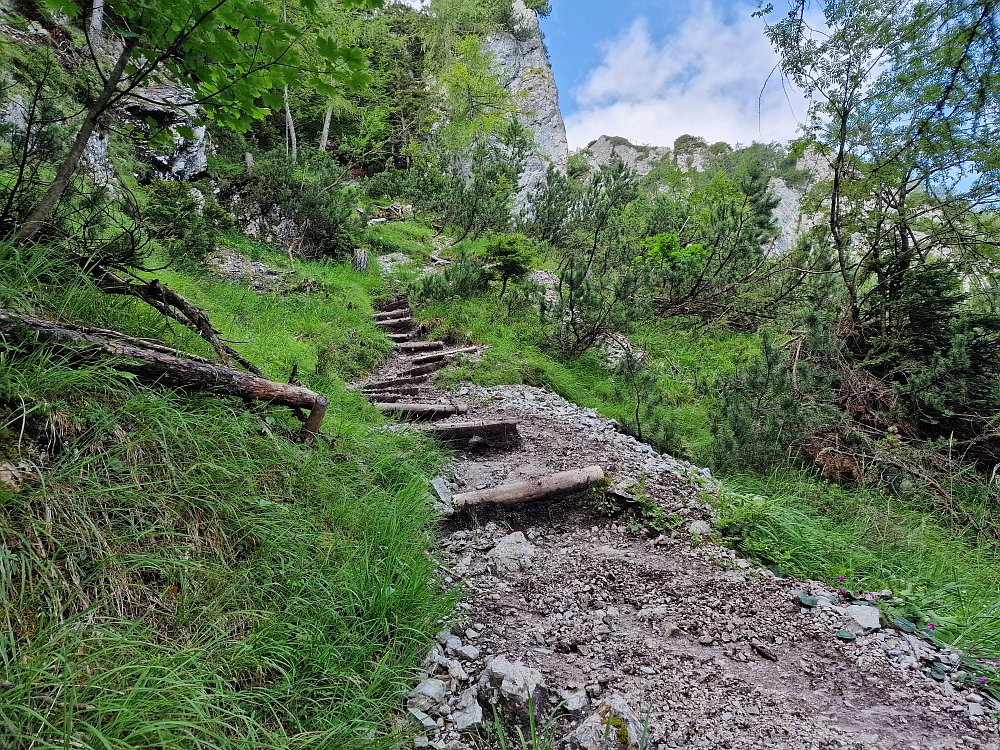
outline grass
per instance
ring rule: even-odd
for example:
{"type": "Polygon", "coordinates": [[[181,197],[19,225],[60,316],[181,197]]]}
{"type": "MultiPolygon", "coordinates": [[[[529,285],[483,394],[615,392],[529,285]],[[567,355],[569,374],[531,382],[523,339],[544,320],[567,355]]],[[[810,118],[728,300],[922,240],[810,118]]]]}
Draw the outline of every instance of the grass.
{"type": "MultiPolygon", "coordinates": [[[[276,378],[298,363],[301,379],[331,397],[323,438],[309,447],[286,438],[297,425],[287,411],[145,385],[97,364],[84,366],[51,349],[6,345],[0,352],[0,464],[8,464],[0,482],[0,660],[0,718],[5,748],[113,747],[118,748],[396,748],[410,731],[398,708],[419,661],[454,603],[432,583],[433,560],[426,554],[434,532],[426,481],[441,460],[432,446],[412,434],[386,432],[382,418],[342,383],[375,363],[386,349],[385,337],[370,324],[371,297],[386,292],[381,280],[340,266],[306,265],[302,275],[317,279],[317,291],[259,296],[203,275],[158,272],[158,277],[208,309],[227,337],[247,341],[236,346],[276,378]]],[[[162,337],[172,344],[205,351],[193,334],[170,328],[134,302],[97,294],[69,270],[47,261],[43,251],[1,249],[0,305],[162,337]]]]}
{"type": "Polygon", "coordinates": [[[423,260],[429,258],[434,251],[434,247],[431,241],[434,231],[423,222],[412,221],[386,222],[373,225],[366,230],[366,242],[376,254],[401,253],[408,255],[415,260],[423,260]]]}
{"type": "MultiPolygon", "coordinates": [[[[607,417],[626,422],[632,407],[617,396],[610,367],[602,352],[592,350],[577,359],[561,360],[548,350],[534,310],[507,303],[493,295],[469,300],[456,300],[429,306],[420,312],[420,318],[434,325],[433,336],[458,340],[469,338],[491,347],[477,364],[454,369],[444,375],[444,382],[470,379],[484,386],[504,384],[525,384],[546,388],[581,406],[594,408],[607,417]]],[[[662,322],[631,337],[636,344],[650,354],[658,373],[658,382],[665,400],[656,410],[656,419],[670,423],[675,428],[670,444],[659,447],[706,464],[710,459],[712,442],[708,414],[711,390],[719,378],[747,359],[757,346],[756,337],[722,330],[709,330],[695,334],[681,326],[662,322]]]]}
{"type": "Polygon", "coordinates": [[[766,476],[739,474],[724,477],[720,508],[725,526],[735,539],[734,545],[746,556],[771,563],[794,576],[821,580],[854,591],[892,590],[905,599],[897,611],[920,625],[934,624],[933,637],[991,658],[1000,656],[1000,555],[995,536],[988,540],[972,529],[958,527],[914,498],[906,498],[869,489],[836,486],[802,470],[782,469],[766,476]]]}

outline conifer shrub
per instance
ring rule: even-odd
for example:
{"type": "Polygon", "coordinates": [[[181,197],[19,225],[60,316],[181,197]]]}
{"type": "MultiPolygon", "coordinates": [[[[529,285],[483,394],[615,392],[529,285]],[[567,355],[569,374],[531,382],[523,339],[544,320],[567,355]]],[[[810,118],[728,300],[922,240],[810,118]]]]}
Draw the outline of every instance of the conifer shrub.
{"type": "Polygon", "coordinates": [[[451,299],[468,299],[487,292],[490,276],[485,262],[462,251],[454,262],[446,266],[441,273],[428,273],[417,280],[411,287],[410,294],[417,300],[424,303],[445,301],[451,299]]]}
{"type": "Polygon", "coordinates": [[[163,180],[155,180],[146,187],[147,202],[141,214],[150,237],[160,242],[172,263],[179,266],[196,266],[202,264],[215,248],[221,234],[235,228],[235,219],[220,206],[212,193],[207,194],[184,182],[163,180]]]}

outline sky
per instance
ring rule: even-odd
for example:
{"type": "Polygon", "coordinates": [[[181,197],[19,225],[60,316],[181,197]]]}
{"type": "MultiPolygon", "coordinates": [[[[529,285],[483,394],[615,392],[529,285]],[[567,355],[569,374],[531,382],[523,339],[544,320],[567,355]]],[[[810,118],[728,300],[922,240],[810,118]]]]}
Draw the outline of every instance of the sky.
{"type": "Polygon", "coordinates": [[[560,95],[560,106],[566,123],[571,150],[582,147],[602,134],[622,136],[641,144],[670,146],[679,135],[687,133],[730,144],[793,139],[807,111],[803,97],[774,69],[778,59],[763,33],[763,21],[750,15],[757,9],[755,0],[550,0],[554,11],[541,22],[560,95]]]}

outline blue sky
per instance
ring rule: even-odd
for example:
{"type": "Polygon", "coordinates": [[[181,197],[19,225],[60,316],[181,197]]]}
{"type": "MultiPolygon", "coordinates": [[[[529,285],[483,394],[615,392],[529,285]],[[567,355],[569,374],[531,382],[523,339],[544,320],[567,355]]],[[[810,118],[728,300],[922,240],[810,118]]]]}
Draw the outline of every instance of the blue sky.
{"type": "Polygon", "coordinates": [[[551,0],[553,13],[541,21],[560,94],[560,105],[567,124],[571,148],[578,148],[602,134],[624,136],[636,142],[669,146],[677,136],[687,132],[714,141],[749,143],[754,140],[787,140],[796,136],[796,123],[805,118],[806,106],[799,93],[787,86],[783,87],[777,70],[764,87],[778,59],[763,34],[763,21],[751,16],[757,4],[752,0],[551,0]]]}

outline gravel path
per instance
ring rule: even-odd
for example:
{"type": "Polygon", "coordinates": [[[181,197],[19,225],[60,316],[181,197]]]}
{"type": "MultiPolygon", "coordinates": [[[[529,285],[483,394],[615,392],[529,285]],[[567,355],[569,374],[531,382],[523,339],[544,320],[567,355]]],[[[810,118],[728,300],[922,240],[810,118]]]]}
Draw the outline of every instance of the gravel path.
{"type": "MultiPolygon", "coordinates": [[[[468,509],[447,518],[438,553],[443,583],[463,591],[459,623],[442,633],[406,706],[421,732],[413,746],[460,750],[500,747],[482,723],[492,723],[495,708],[509,726],[526,719],[530,704],[544,714],[558,705],[557,747],[603,750],[679,748],[999,748],[995,700],[960,684],[961,654],[938,648],[879,619],[876,600],[855,604],[816,582],[781,579],[712,542],[711,506],[704,501],[714,484],[708,472],[663,455],[617,431],[616,424],[540,389],[522,386],[480,387],[465,383],[448,392],[423,384],[414,401],[468,404],[469,413],[451,420],[518,419],[520,444],[457,452],[447,475],[434,483],[443,496],[595,464],[603,466],[628,512],[608,515],[606,506],[584,499],[536,503],[529,507],[468,509]],[[665,533],[649,532],[637,515],[654,507],[665,533]],[[636,493],[647,498],[644,504],[623,502],[636,493]]],[[[404,373],[409,358],[399,354],[361,385],[404,373]]]]}

